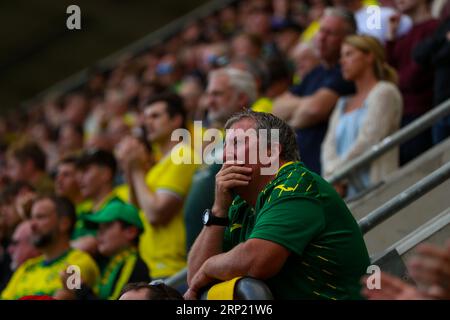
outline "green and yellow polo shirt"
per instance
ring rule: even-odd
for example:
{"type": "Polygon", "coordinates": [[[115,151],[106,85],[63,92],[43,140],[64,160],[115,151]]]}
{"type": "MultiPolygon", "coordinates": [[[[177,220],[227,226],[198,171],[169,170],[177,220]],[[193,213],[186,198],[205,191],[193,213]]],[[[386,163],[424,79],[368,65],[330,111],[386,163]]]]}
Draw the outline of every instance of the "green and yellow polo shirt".
{"type": "Polygon", "coordinates": [[[225,229],[224,248],[225,252],[247,239],[257,238],[274,242],[288,249],[291,253],[278,275],[266,280],[276,299],[360,299],[360,279],[369,264],[369,256],[360,229],[348,208],[330,184],[314,173],[305,168],[301,162],[290,162],[280,168],[275,178],[259,194],[254,209],[239,197],[235,198],[229,210],[230,225],[225,229]]]}

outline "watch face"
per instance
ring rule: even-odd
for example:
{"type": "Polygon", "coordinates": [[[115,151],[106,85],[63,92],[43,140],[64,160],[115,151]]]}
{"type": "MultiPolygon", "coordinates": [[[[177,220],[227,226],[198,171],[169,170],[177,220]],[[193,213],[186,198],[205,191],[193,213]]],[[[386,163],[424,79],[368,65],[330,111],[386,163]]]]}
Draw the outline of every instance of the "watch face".
{"type": "Polygon", "coordinates": [[[203,224],[207,225],[208,222],[210,218],[209,212],[207,211],[205,211],[203,215],[203,224]]]}

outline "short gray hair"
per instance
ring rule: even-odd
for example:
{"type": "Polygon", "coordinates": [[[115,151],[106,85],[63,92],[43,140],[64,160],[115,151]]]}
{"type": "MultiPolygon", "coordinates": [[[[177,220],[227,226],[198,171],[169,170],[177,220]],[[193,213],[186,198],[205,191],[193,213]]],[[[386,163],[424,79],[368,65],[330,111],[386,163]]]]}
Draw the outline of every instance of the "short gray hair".
{"type": "Polygon", "coordinates": [[[286,161],[300,161],[300,157],[295,133],[291,127],[286,122],[275,116],[269,113],[261,112],[255,112],[249,109],[246,109],[235,114],[230,118],[228,120],[225,125],[225,129],[229,129],[233,124],[243,119],[252,119],[255,123],[255,128],[257,132],[261,129],[266,129],[268,134],[267,141],[271,141],[271,129],[279,129],[279,142],[281,146],[280,158],[286,161]]]}
{"type": "Polygon", "coordinates": [[[257,98],[257,92],[256,83],[254,78],[251,73],[235,68],[227,67],[211,71],[209,74],[209,80],[213,77],[224,75],[228,77],[231,87],[238,92],[243,93],[247,96],[249,100],[249,104],[252,104],[257,98]]]}
{"type": "Polygon", "coordinates": [[[357,24],[353,13],[350,11],[346,9],[339,7],[327,7],[324,12],[324,17],[329,16],[341,18],[347,25],[347,29],[346,31],[347,35],[355,34],[357,31],[357,24]]]}

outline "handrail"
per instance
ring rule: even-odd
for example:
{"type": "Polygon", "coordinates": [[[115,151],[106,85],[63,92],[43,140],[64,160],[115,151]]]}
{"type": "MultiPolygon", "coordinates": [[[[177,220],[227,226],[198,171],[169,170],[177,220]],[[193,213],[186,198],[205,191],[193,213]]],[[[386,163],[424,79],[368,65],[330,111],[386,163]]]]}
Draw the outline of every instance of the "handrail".
{"type": "Polygon", "coordinates": [[[377,260],[392,250],[396,250],[401,257],[404,254],[409,251],[417,245],[443,229],[450,225],[450,207],[445,209],[438,215],[429,220],[404,237],[393,244],[382,252],[380,253],[374,254],[371,258],[372,261],[377,260]]]}
{"type": "MultiPolygon", "coordinates": [[[[206,3],[200,6],[183,16],[178,18],[118,51],[102,59],[93,65],[104,71],[111,70],[120,58],[125,54],[135,55],[140,53],[145,50],[150,48],[171,36],[180,31],[190,23],[206,17],[214,12],[224,8],[239,0],[214,0],[206,3]]],[[[89,68],[86,68],[59,82],[39,93],[34,97],[22,103],[22,107],[26,108],[31,105],[36,101],[42,98],[55,93],[65,93],[78,87],[87,81],[88,73],[89,68]]]]}
{"type": "Polygon", "coordinates": [[[358,221],[359,226],[364,234],[371,230],[378,225],[395,214],[397,212],[436,187],[445,181],[450,178],[450,162],[447,163],[396,196],[380,207],[376,209],[358,221]]]}
{"type": "Polygon", "coordinates": [[[187,267],[186,267],[175,274],[168,278],[164,280],[164,283],[169,286],[174,287],[178,287],[182,285],[187,283],[187,267]]]}
{"type": "Polygon", "coordinates": [[[432,109],[413,122],[391,135],[385,138],[379,143],[375,145],[364,153],[356,158],[350,161],[328,179],[328,181],[332,184],[352,174],[354,170],[368,164],[385,153],[386,152],[400,144],[408,140],[434,124],[437,120],[450,114],[450,99],[448,99],[432,109]]]}

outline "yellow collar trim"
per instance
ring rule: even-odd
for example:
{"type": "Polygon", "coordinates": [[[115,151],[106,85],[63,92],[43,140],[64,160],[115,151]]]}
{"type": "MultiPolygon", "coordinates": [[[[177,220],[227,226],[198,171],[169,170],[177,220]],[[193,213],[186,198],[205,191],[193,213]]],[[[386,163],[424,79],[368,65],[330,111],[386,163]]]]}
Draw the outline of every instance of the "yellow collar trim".
{"type": "Polygon", "coordinates": [[[279,172],[285,167],[295,162],[291,161],[290,161],[286,163],[281,166],[278,170],[276,175],[278,175],[279,172]]]}

